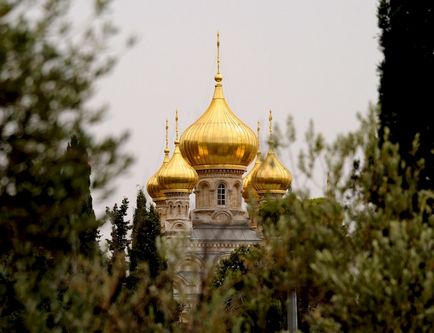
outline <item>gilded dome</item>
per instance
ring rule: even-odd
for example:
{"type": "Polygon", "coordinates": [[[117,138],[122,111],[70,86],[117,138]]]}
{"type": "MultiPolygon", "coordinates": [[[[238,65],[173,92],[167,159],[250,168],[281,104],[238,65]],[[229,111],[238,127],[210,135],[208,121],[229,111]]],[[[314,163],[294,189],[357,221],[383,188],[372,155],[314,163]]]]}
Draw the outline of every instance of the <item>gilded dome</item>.
{"type": "Polygon", "coordinates": [[[147,192],[151,198],[155,201],[161,200],[164,199],[164,196],[160,189],[160,186],[158,182],[157,173],[150,178],[149,179],[147,183],[147,192]]]}
{"type": "MultiPolygon", "coordinates": [[[[183,157],[180,151],[179,146],[178,133],[176,136],[174,153],[172,157],[165,167],[158,176],[158,182],[161,187],[161,191],[163,194],[171,192],[185,192],[189,193],[192,191],[198,180],[198,176],[195,170],[183,157]]],[[[175,118],[178,120],[178,117],[175,118]]]]}
{"type": "Polygon", "coordinates": [[[266,157],[259,167],[252,176],[251,182],[252,186],[258,194],[269,193],[285,193],[289,187],[292,181],[292,176],[288,169],[285,167],[283,165],[280,161],[272,148],[271,147],[266,157]]]}
{"type": "Polygon", "coordinates": [[[270,148],[264,160],[252,176],[251,180],[251,184],[257,193],[260,194],[270,193],[283,194],[287,191],[292,181],[292,176],[288,169],[285,167],[279,159],[274,150],[273,143],[271,139],[271,123],[272,117],[270,112],[270,148]]]}
{"type": "Polygon", "coordinates": [[[170,152],[168,146],[168,122],[166,119],[166,145],[164,151],[165,156],[164,157],[163,162],[159,169],[157,171],[152,177],[150,177],[147,183],[147,191],[148,193],[154,201],[162,200],[165,199],[161,186],[158,180],[158,177],[165,168],[167,165],[170,159],[169,158],[169,154],[170,152]]]}
{"type": "Polygon", "coordinates": [[[196,170],[226,168],[245,170],[248,165],[252,162],[257,152],[258,146],[258,142],[254,132],[242,121],[235,115],[228,105],[223,95],[222,80],[223,79],[218,67],[217,73],[215,77],[216,84],[214,94],[210,105],[200,118],[184,131],[180,141],[180,149],[183,155],[196,170]]]}

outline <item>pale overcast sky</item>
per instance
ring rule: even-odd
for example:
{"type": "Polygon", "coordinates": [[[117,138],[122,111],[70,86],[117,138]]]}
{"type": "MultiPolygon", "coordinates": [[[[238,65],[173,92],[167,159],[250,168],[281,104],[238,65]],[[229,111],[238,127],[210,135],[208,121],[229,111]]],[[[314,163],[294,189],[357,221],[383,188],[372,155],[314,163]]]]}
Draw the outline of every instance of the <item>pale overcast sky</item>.
{"type": "MultiPolygon", "coordinates": [[[[174,110],[179,108],[181,132],[199,117],[207,108],[213,93],[216,53],[216,32],[221,34],[221,68],[225,95],[229,105],[236,114],[255,130],[258,119],[266,129],[267,112],[271,107],[276,122],[283,125],[289,113],[295,118],[299,137],[305,131],[309,119],[313,119],[317,128],[330,140],[337,134],[356,128],[356,112],[366,112],[369,102],[376,102],[378,79],[376,68],[382,57],[378,49],[378,33],[376,14],[377,0],[225,0],[221,1],[187,0],[119,0],[114,3],[113,19],[124,34],[135,33],[138,37],[138,44],[124,55],[111,75],[100,83],[95,101],[110,104],[107,122],[98,130],[117,134],[124,130],[130,131],[131,137],[126,147],[137,160],[128,173],[118,179],[118,189],[107,201],[94,203],[98,214],[102,213],[106,205],[112,205],[127,195],[133,207],[138,186],[145,186],[148,179],[160,166],[163,156],[165,119],[169,118],[171,129],[170,143],[173,143],[174,110]]],[[[286,155],[281,158],[289,166],[286,155]]],[[[262,146],[266,139],[263,131],[262,146]]]]}

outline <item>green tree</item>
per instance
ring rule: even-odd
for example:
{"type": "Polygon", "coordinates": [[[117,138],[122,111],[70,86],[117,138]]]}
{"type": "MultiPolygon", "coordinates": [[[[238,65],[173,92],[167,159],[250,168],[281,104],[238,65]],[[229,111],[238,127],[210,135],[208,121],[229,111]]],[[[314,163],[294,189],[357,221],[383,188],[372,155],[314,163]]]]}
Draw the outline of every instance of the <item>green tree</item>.
{"type": "Polygon", "coordinates": [[[90,179],[91,171],[87,149],[77,135],[73,135],[68,145],[65,157],[68,163],[62,170],[63,176],[71,179],[70,184],[74,188],[66,188],[70,200],[76,200],[82,204],[77,213],[78,226],[79,232],[78,237],[79,245],[78,250],[80,254],[91,258],[99,251],[98,240],[100,237],[98,229],[99,225],[94,212],[92,202],[92,198],[90,190],[91,183],[90,179]]]}
{"type": "Polygon", "coordinates": [[[152,204],[148,209],[145,195],[142,189],[137,192],[136,207],[134,213],[132,235],[132,244],[130,256],[130,271],[133,275],[139,265],[146,263],[149,269],[149,274],[153,280],[165,267],[165,261],[158,252],[157,244],[158,240],[161,236],[161,224],[158,212],[156,210],[152,204]]]}
{"type": "MultiPolygon", "coordinates": [[[[432,271],[434,243],[433,233],[434,219],[432,203],[434,196],[433,191],[421,190],[418,185],[419,168],[406,165],[399,155],[398,145],[386,141],[380,146],[377,139],[376,113],[372,110],[367,118],[361,118],[361,129],[339,137],[336,141],[321,148],[321,154],[312,154],[313,161],[306,160],[305,166],[314,166],[317,158],[322,155],[329,171],[329,186],[325,199],[309,200],[304,190],[297,190],[283,199],[266,203],[261,209],[260,218],[264,239],[259,256],[252,260],[247,256],[242,258],[242,271],[226,274],[223,284],[209,292],[193,315],[194,332],[218,326],[218,331],[253,331],[255,326],[260,331],[275,331],[284,327],[275,324],[284,314],[283,308],[287,305],[285,296],[294,289],[299,296],[300,326],[303,331],[320,332],[431,332],[434,318],[434,288],[432,271]],[[378,206],[371,200],[374,191],[382,204],[378,206]],[[269,323],[270,309],[274,309],[274,323],[269,323]]],[[[312,168],[308,167],[305,174],[312,174],[312,168]]]]}
{"type": "Polygon", "coordinates": [[[381,31],[380,46],[384,54],[384,59],[379,68],[380,73],[379,102],[381,106],[379,135],[383,137],[386,127],[390,129],[390,140],[399,144],[400,154],[408,164],[415,166],[422,157],[425,161],[425,167],[420,178],[420,188],[434,188],[434,156],[432,152],[434,148],[434,118],[428,116],[434,108],[434,100],[432,96],[434,85],[432,78],[434,74],[434,40],[431,33],[434,29],[434,5],[432,1],[426,0],[417,1],[405,0],[380,0],[378,8],[378,20],[381,31]],[[412,144],[417,133],[420,144],[417,154],[412,154],[412,144]]]}
{"type": "MultiPolygon", "coordinates": [[[[65,152],[71,133],[79,133],[80,141],[88,150],[91,164],[99,171],[93,174],[93,188],[105,194],[108,189],[108,182],[128,165],[132,159],[119,151],[119,147],[125,137],[118,138],[110,137],[97,142],[90,133],[92,126],[101,119],[103,109],[88,108],[95,82],[110,70],[114,61],[106,48],[106,42],[113,32],[108,21],[107,2],[95,1],[93,20],[89,26],[85,26],[83,35],[76,31],[69,20],[70,0],[23,1],[0,1],[0,251],[0,267],[1,331],[39,331],[79,329],[89,331],[90,323],[85,318],[94,310],[93,305],[77,298],[74,294],[81,288],[93,288],[83,283],[75,285],[76,281],[86,282],[91,274],[87,267],[93,259],[89,257],[88,262],[77,256],[80,234],[95,229],[89,225],[84,226],[79,216],[83,208],[83,200],[74,200],[81,196],[78,190],[89,188],[88,177],[69,177],[77,174],[84,166],[73,161],[65,152]]],[[[97,271],[101,273],[101,266],[95,265],[97,271]]],[[[96,290],[94,294],[102,294],[102,290],[96,290]]]]}
{"type": "Polygon", "coordinates": [[[121,257],[125,263],[125,258],[129,249],[130,241],[128,238],[128,232],[131,228],[129,221],[125,219],[127,215],[128,207],[129,202],[127,198],[124,198],[120,206],[115,204],[111,211],[107,206],[106,211],[112,226],[111,237],[112,238],[107,240],[111,254],[112,264],[116,262],[121,257]]]}

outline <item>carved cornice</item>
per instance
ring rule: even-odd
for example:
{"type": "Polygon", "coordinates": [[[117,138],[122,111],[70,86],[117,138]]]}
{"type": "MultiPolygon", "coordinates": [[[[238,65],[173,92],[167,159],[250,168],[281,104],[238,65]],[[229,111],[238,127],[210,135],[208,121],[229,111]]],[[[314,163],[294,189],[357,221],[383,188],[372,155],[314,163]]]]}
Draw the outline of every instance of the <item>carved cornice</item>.
{"type": "Polygon", "coordinates": [[[225,175],[233,175],[242,176],[245,171],[246,170],[234,169],[226,169],[223,168],[219,169],[205,169],[197,170],[197,172],[199,176],[203,175],[205,176],[220,175],[218,176],[225,175]]]}

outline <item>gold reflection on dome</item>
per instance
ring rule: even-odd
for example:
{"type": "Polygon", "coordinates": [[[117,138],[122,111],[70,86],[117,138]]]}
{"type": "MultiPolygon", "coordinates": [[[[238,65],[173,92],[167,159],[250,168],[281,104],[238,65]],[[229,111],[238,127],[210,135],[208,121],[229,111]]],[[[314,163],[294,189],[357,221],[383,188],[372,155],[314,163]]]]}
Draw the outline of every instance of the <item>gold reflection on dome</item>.
{"type": "Polygon", "coordinates": [[[271,141],[272,127],[272,115],[270,110],[269,122],[270,120],[270,147],[266,157],[252,177],[251,184],[258,194],[273,193],[284,194],[289,187],[292,181],[292,176],[288,169],[282,164],[275,153],[272,140],[271,141]]]}
{"type": "Polygon", "coordinates": [[[242,195],[245,200],[248,200],[253,194],[256,198],[257,194],[255,190],[252,186],[251,182],[253,174],[255,173],[260,166],[262,162],[262,154],[261,154],[259,141],[260,135],[260,125],[258,120],[257,127],[258,149],[258,150],[254,166],[253,167],[249,172],[243,179],[243,190],[242,195]]]}
{"type": "Polygon", "coordinates": [[[164,194],[160,191],[162,190],[161,186],[158,181],[158,177],[161,173],[166,167],[170,159],[169,158],[169,154],[170,152],[168,146],[168,121],[166,118],[166,125],[165,129],[166,131],[164,155],[163,163],[162,164],[155,174],[148,180],[147,185],[147,191],[148,193],[154,201],[163,200],[165,199],[164,194]]]}
{"type": "Polygon", "coordinates": [[[171,159],[170,160],[167,165],[158,176],[158,181],[162,189],[162,193],[177,192],[185,192],[189,193],[192,191],[198,180],[198,176],[194,168],[191,167],[181,154],[179,147],[178,132],[178,112],[176,112],[176,130],[175,149],[171,159]]]}
{"type": "Polygon", "coordinates": [[[258,142],[254,132],[235,115],[228,106],[223,94],[222,82],[223,78],[220,72],[219,41],[219,35],[217,35],[217,73],[215,77],[215,91],[211,102],[208,108],[197,121],[184,131],[180,143],[180,149],[183,155],[196,170],[207,169],[228,168],[244,170],[253,160],[256,154],[258,147],[258,142]]]}

